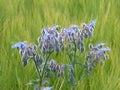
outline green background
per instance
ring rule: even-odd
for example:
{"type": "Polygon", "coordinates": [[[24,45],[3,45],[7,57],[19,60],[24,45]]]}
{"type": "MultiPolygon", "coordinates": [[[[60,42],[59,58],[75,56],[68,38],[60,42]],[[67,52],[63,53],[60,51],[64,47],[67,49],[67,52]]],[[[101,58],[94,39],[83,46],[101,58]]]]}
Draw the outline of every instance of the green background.
{"type": "MultiPolygon", "coordinates": [[[[0,0],[0,90],[33,90],[33,87],[25,85],[31,80],[37,78],[37,75],[34,67],[32,62],[29,63],[26,67],[22,67],[21,60],[21,58],[19,54],[17,49],[11,49],[11,45],[19,41],[28,41],[28,43],[33,42],[37,43],[37,39],[38,37],[41,33],[41,29],[52,25],[61,25],[62,27],[71,25],[72,24],[76,24],[80,26],[83,22],[88,23],[92,20],[95,19],[97,20],[95,29],[94,34],[94,36],[88,40],[85,41],[86,45],[86,51],[88,51],[87,47],[89,43],[93,43],[93,44],[101,42],[104,42],[111,48],[110,57],[102,66],[98,65],[96,69],[92,72],[91,73],[91,77],[87,79],[83,79],[82,82],[77,85],[78,90],[120,90],[120,43],[120,0],[0,0]]],[[[70,86],[61,79],[56,79],[51,81],[54,86],[58,89],[63,90],[70,90],[70,86]]],[[[51,57],[55,59],[60,63],[64,63],[68,62],[66,56],[61,54],[58,58],[55,54],[51,57]]],[[[84,54],[80,53],[81,59],[82,60],[84,60],[84,54]]]]}

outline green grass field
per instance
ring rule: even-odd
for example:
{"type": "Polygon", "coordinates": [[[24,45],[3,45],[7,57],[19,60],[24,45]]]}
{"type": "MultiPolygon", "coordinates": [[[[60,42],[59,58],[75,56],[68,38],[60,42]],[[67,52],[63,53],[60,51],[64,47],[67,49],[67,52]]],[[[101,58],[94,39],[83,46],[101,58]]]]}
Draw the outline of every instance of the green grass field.
{"type": "MultiPolygon", "coordinates": [[[[25,84],[34,79],[37,78],[36,70],[35,69],[32,62],[29,63],[26,67],[22,67],[21,60],[21,58],[19,54],[17,49],[12,49],[10,46],[19,41],[23,41],[25,40],[29,42],[35,42],[37,45],[37,39],[41,32],[42,28],[57,24],[57,25],[61,25],[62,27],[71,25],[72,24],[76,24],[80,26],[83,22],[88,23],[95,18],[97,21],[93,37],[86,41],[86,47],[87,47],[89,43],[94,43],[93,44],[101,42],[105,42],[111,49],[110,56],[109,60],[105,62],[103,66],[98,65],[96,69],[91,73],[91,77],[88,79],[83,79],[83,81],[77,85],[78,90],[120,90],[120,43],[120,0],[0,0],[0,90],[33,90],[33,86],[28,86],[25,84]]],[[[68,84],[59,79],[54,80],[56,81],[52,81],[56,88],[54,89],[59,90],[70,90],[70,88],[68,84]]],[[[66,57],[62,56],[60,56],[58,61],[59,63],[66,62],[66,57]]],[[[53,56],[56,60],[57,60],[57,56],[53,56]]],[[[83,54],[82,56],[81,55],[83,61],[84,59],[83,54]]],[[[85,50],[88,51],[88,49],[85,50]]]]}

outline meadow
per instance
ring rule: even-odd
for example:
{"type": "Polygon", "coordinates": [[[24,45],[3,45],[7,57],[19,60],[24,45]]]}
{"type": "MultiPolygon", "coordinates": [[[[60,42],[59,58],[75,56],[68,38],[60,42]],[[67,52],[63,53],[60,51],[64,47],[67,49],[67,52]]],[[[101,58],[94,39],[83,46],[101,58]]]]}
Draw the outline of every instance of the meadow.
{"type": "MultiPolygon", "coordinates": [[[[41,33],[42,28],[47,27],[53,25],[61,25],[62,27],[71,25],[72,24],[76,24],[80,26],[83,22],[88,23],[92,20],[96,19],[96,24],[94,32],[94,36],[88,40],[85,41],[86,45],[86,49],[84,54],[80,54],[80,57],[83,62],[85,53],[88,51],[88,44],[91,43],[95,44],[100,42],[104,42],[111,48],[109,60],[106,61],[103,66],[98,65],[95,69],[95,70],[91,72],[91,76],[88,78],[83,79],[77,86],[77,90],[120,90],[120,43],[120,0],[0,0],[0,90],[33,90],[33,86],[27,86],[26,83],[27,83],[31,80],[37,78],[37,76],[35,68],[32,62],[31,62],[25,67],[22,66],[21,62],[21,58],[19,54],[18,53],[18,49],[14,50],[10,46],[19,41],[27,41],[28,43],[33,42],[38,43],[37,40],[38,37],[41,33]]],[[[50,82],[54,85],[56,90],[70,90],[69,84],[68,86],[66,82],[63,82],[61,78],[60,79],[56,79],[50,82]]],[[[60,63],[66,63],[67,61],[67,57],[62,54],[58,57],[59,56],[54,55],[50,58],[54,58],[60,63]]]]}

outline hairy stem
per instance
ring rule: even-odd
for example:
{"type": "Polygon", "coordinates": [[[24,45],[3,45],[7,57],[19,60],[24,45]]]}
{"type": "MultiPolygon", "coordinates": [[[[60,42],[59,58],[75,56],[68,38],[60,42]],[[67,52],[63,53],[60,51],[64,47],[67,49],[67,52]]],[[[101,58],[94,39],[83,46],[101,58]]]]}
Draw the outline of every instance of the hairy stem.
{"type": "Polygon", "coordinates": [[[34,59],[35,66],[39,77],[40,77],[40,73],[36,63],[34,59]]]}
{"type": "Polygon", "coordinates": [[[75,48],[74,51],[74,64],[76,64],[76,57],[77,47],[75,41],[74,43],[75,48]]]}
{"type": "Polygon", "coordinates": [[[46,55],[45,63],[43,67],[43,69],[41,73],[40,82],[40,86],[41,88],[43,77],[44,77],[45,69],[47,62],[49,58],[52,53],[51,51],[48,55],[47,57],[46,55]]]}
{"type": "Polygon", "coordinates": [[[35,66],[36,69],[38,74],[38,77],[41,78],[39,70],[37,66],[37,64],[35,60],[35,56],[34,55],[33,59],[35,66]]]}
{"type": "MultiPolygon", "coordinates": [[[[74,60],[73,64],[74,68],[74,71],[76,71],[76,63],[77,63],[76,59],[77,47],[76,43],[74,41],[74,47],[75,45],[74,52],[74,60]]],[[[73,90],[76,90],[76,86],[75,83],[74,83],[73,88],[73,90]]],[[[73,81],[76,82],[76,72],[74,73],[75,81],[73,81]]]]}

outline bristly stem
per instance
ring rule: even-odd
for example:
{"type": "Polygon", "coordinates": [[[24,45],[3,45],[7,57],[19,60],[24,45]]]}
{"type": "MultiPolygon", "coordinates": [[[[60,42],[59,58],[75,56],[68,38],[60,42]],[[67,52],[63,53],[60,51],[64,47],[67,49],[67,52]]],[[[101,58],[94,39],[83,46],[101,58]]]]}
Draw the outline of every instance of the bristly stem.
{"type": "Polygon", "coordinates": [[[33,62],[34,60],[35,67],[37,71],[39,79],[41,79],[40,72],[38,68],[37,64],[35,60],[35,54],[33,57],[33,62]]]}
{"type": "Polygon", "coordinates": [[[74,64],[76,64],[76,57],[77,47],[75,41],[74,43],[75,48],[74,51],[74,64]]]}
{"type": "Polygon", "coordinates": [[[43,69],[41,73],[40,82],[40,86],[41,88],[43,77],[45,72],[45,68],[48,60],[53,51],[49,53],[48,56],[46,55],[45,63],[43,67],[43,69]]]}
{"type": "Polygon", "coordinates": [[[46,65],[49,58],[52,53],[51,51],[48,55],[47,57],[46,55],[45,63],[43,67],[43,69],[41,73],[41,75],[39,70],[37,64],[35,60],[35,55],[33,56],[33,60],[35,65],[36,71],[37,69],[38,76],[40,80],[40,87],[41,87],[44,74],[46,65]]]}
{"type": "MultiPolygon", "coordinates": [[[[73,61],[74,71],[77,71],[76,70],[76,63],[77,63],[76,59],[77,47],[75,42],[73,42],[75,47],[74,50],[74,63],[73,61]]],[[[74,82],[73,89],[74,90],[76,90],[76,87],[74,82]]],[[[75,81],[76,79],[76,72],[74,73],[75,81]]]]}
{"type": "MultiPolygon", "coordinates": [[[[76,70],[76,63],[77,65],[76,56],[77,50],[77,46],[75,42],[73,42],[74,46],[74,50],[73,59],[73,61],[70,54],[68,54],[70,63],[74,69],[75,72],[76,70]]],[[[76,90],[76,88],[75,81],[74,82],[72,86],[72,90],[76,90]]],[[[76,74],[74,73],[73,75],[75,80],[76,80],[76,74]]]]}
{"type": "Polygon", "coordinates": [[[38,67],[37,68],[37,63],[35,61],[35,56],[33,56],[33,59],[35,66],[36,69],[39,77],[40,77],[40,73],[38,67]]]}

